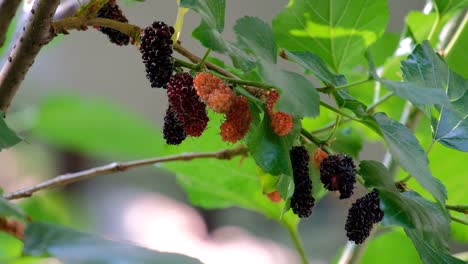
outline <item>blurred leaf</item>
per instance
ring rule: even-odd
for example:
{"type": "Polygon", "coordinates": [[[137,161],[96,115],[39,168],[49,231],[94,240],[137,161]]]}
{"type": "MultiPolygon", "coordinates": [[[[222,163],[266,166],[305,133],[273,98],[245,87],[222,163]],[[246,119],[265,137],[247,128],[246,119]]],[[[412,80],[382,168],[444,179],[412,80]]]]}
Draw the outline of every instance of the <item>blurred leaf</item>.
{"type": "Polygon", "coordinates": [[[331,84],[334,86],[338,86],[346,84],[346,79],[344,75],[339,74],[335,74],[330,71],[321,58],[314,54],[310,52],[292,52],[286,51],[286,56],[300,65],[305,69],[309,70],[319,79],[323,82],[327,84],[331,84]]]}
{"type": "Polygon", "coordinates": [[[3,117],[3,113],[0,110],[0,114],[2,117],[0,117],[0,150],[11,147],[12,146],[22,141],[22,139],[13,131],[7,126],[3,117]]]}
{"type": "Polygon", "coordinates": [[[22,209],[15,205],[14,205],[7,200],[2,197],[0,197],[0,216],[10,217],[14,217],[22,220],[26,219],[27,216],[26,215],[22,209]]]}
{"type": "Polygon", "coordinates": [[[48,192],[48,193],[40,195],[30,197],[21,201],[20,205],[29,216],[36,221],[46,221],[50,223],[67,225],[71,224],[70,214],[70,210],[66,201],[64,201],[62,196],[52,193],[48,192]]]}
{"type": "Polygon", "coordinates": [[[224,30],[225,0],[180,0],[180,6],[189,8],[198,13],[202,20],[199,26],[192,31],[192,36],[197,39],[206,47],[219,52],[228,54],[233,61],[235,66],[245,70],[251,69],[254,65],[252,59],[235,45],[228,42],[223,39],[221,34],[224,30]]]}
{"type": "Polygon", "coordinates": [[[387,58],[391,57],[395,52],[398,46],[400,38],[398,34],[390,32],[385,32],[379,39],[369,47],[369,51],[372,55],[377,66],[381,66],[386,62],[387,58]]]}
{"type": "Polygon", "coordinates": [[[447,252],[441,251],[441,249],[436,246],[431,245],[420,233],[414,230],[405,229],[406,234],[410,237],[424,263],[429,264],[437,263],[450,264],[464,264],[465,262],[450,255],[447,252]]]}
{"type": "Polygon", "coordinates": [[[409,263],[416,264],[422,263],[414,247],[408,237],[398,230],[392,230],[394,231],[389,231],[378,234],[367,241],[366,247],[360,263],[363,264],[375,264],[377,259],[379,264],[409,263]],[[392,254],[389,252],[397,252],[397,254],[392,254]]]}
{"type": "Polygon", "coordinates": [[[257,57],[270,63],[276,64],[277,58],[277,50],[273,33],[270,26],[260,19],[256,17],[246,17],[239,18],[236,22],[234,29],[238,38],[239,42],[250,49],[257,57]]]}
{"type": "MultiPolygon", "coordinates": [[[[468,78],[468,67],[466,67],[466,63],[468,60],[468,53],[466,52],[466,48],[468,45],[468,27],[466,21],[465,23],[461,22],[462,23],[454,23],[454,30],[460,30],[460,33],[448,52],[445,55],[445,60],[452,70],[459,74],[465,78],[468,78]],[[462,27],[464,28],[457,28],[462,27]]],[[[466,12],[462,19],[468,20],[468,14],[466,12]]]]}
{"type": "Polygon", "coordinates": [[[4,263],[21,255],[22,243],[21,241],[14,237],[8,234],[1,232],[0,233],[0,263],[4,263]]]}
{"type": "Polygon", "coordinates": [[[384,113],[377,113],[372,116],[377,122],[387,144],[388,149],[392,155],[393,158],[407,171],[427,190],[436,198],[440,205],[444,205],[447,198],[446,190],[444,186],[437,178],[433,177],[429,169],[427,156],[414,135],[407,127],[396,121],[389,118],[384,113]]]}
{"type": "Polygon", "coordinates": [[[87,98],[76,95],[57,95],[46,98],[40,105],[37,116],[37,125],[33,132],[51,143],[74,150],[92,154],[105,155],[112,157],[118,156],[144,157],[156,155],[164,145],[161,133],[154,125],[126,109],[103,99],[87,98]]]}
{"type": "Polygon", "coordinates": [[[437,18],[437,14],[435,13],[424,14],[423,12],[417,11],[410,11],[406,18],[406,23],[412,35],[416,42],[416,43],[420,43],[428,39],[430,33],[435,22],[437,18]]]}
{"type": "Polygon", "coordinates": [[[433,0],[437,9],[440,14],[444,14],[456,9],[459,9],[463,7],[468,7],[468,0],[458,0],[454,1],[448,0],[433,0]]]}
{"type": "Polygon", "coordinates": [[[368,1],[362,0],[351,1],[347,0],[333,0],[329,1],[315,0],[291,0],[288,5],[273,21],[273,29],[279,46],[291,51],[309,51],[315,53],[321,58],[336,72],[353,67],[362,62],[365,49],[378,39],[385,29],[389,16],[387,4],[385,0],[368,1]]]}
{"type": "Polygon", "coordinates": [[[359,159],[359,154],[362,149],[363,145],[363,139],[360,133],[356,131],[357,130],[350,127],[348,127],[338,131],[336,135],[336,139],[332,143],[331,147],[335,152],[340,153],[344,153],[352,157],[357,160],[359,159]]]}
{"type": "Polygon", "coordinates": [[[182,263],[194,263],[202,263],[190,257],[171,253],[164,253],[147,249],[130,244],[109,240],[61,226],[46,223],[36,222],[28,224],[25,233],[23,253],[28,255],[37,256],[53,256],[66,263],[82,264],[97,263],[104,264],[119,263],[123,264],[144,263],[182,263]]]}
{"type": "Polygon", "coordinates": [[[450,106],[442,106],[438,109],[440,113],[438,117],[433,119],[432,123],[434,139],[446,146],[463,151],[468,151],[468,81],[452,71],[438,55],[433,50],[427,41],[422,44],[417,46],[407,60],[402,62],[402,68],[405,80],[419,82],[430,87],[438,88],[446,92],[451,102],[450,106]]]}
{"type": "Polygon", "coordinates": [[[450,102],[445,91],[437,88],[433,88],[421,85],[414,82],[402,82],[383,79],[378,80],[389,90],[394,92],[398,96],[411,102],[416,105],[426,105],[431,104],[446,105],[450,102]]]}

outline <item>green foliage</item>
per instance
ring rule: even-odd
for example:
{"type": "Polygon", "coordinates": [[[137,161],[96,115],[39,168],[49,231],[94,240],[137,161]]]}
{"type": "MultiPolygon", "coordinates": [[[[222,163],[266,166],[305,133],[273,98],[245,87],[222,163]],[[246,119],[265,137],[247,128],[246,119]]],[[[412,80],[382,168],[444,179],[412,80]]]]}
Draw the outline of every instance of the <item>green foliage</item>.
{"type": "Polygon", "coordinates": [[[273,29],[278,40],[278,45],[292,51],[309,51],[318,55],[336,72],[347,70],[363,62],[363,54],[366,48],[376,41],[384,31],[389,16],[388,12],[387,1],[379,0],[370,2],[363,0],[354,1],[346,0],[333,0],[329,1],[313,0],[293,0],[273,21],[273,29]]]}
{"type": "Polygon", "coordinates": [[[101,263],[105,264],[118,263],[126,264],[135,263],[172,263],[191,264],[200,263],[199,261],[188,257],[176,254],[157,252],[133,245],[115,241],[109,240],[92,235],[80,232],[64,227],[47,223],[33,222],[28,225],[25,234],[23,254],[34,256],[53,256],[66,263],[74,263],[78,264],[93,263],[101,263]]]}
{"type": "Polygon", "coordinates": [[[441,14],[446,14],[453,10],[459,9],[463,7],[468,7],[468,0],[451,1],[441,0],[436,0],[432,1],[434,2],[438,12],[441,14]]]}
{"type": "MultiPolygon", "coordinates": [[[[13,131],[9,128],[5,122],[4,118],[0,118],[0,150],[8,148],[15,145],[23,140],[20,137],[13,131]]],[[[0,110],[0,115],[3,116],[3,114],[0,110]]]]}
{"type": "Polygon", "coordinates": [[[15,217],[15,218],[23,220],[26,219],[26,215],[22,209],[12,204],[7,200],[2,197],[0,197],[0,216],[9,217],[15,217]]]}

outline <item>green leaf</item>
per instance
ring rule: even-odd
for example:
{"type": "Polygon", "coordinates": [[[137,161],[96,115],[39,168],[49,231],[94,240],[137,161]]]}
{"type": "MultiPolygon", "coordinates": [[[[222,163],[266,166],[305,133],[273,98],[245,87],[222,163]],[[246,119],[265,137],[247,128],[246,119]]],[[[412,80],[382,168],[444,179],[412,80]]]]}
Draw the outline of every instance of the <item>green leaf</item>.
{"type": "Polygon", "coordinates": [[[433,177],[429,169],[427,156],[414,135],[407,127],[396,121],[389,118],[384,113],[376,113],[373,116],[379,126],[388,148],[394,159],[407,171],[426,189],[432,194],[441,205],[444,205],[447,198],[447,196],[445,188],[439,180],[433,177]]]}
{"type": "Polygon", "coordinates": [[[137,263],[170,263],[193,264],[202,262],[190,257],[171,253],[164,253],[147,249],[130,244],[109,240],[61,226],[46,223],[34,222],[27,226],[25,233],[23,253],[28,255],[37,256],[53,256],[66,263],[82,264],[95,263],[109,264],[114,263],[130,264],[137,263]]]}
{"type": "Polygon", "coordinates": [[[357,160],[359,159],[359,154],[362,149],[363,145],[363,139],[361,134],[357,130],[350,127],[348,127],[338,131],[336,135],[336,139],[332,143],[331,147],[335,152],[340,153],[344,153],[352,157],[357,160]]]}
{"type": "Polygon", "coordinates": [[[346,79],[344,75],[339,74],[335,74],[330,71],[321,58],[314,54],[310,52],[292,52],[286,51],[286,56],[287,54],[288,59],[291,59],[300,65],[305,69],[311,71],[318,79],[327,84],[330,84],[334,86],[338,86],[346,84],[346,79]]]}
{"type": "Polygon", "coordinates": [[[160,130],[148,121],[133,113],[129,110],[103,99],[83,97],[76,95],[57,95],[46,98],[39,106],[36,123],[33,133],[47,140],[48,142],[74,150],[100,155],[134,157],[144,157],[157,155],[165,145],[160,130]]]}
{"type": "MultiPolygon", "coordinates": [[[[5,122],[4,118],[1,118],[0,119],[0,150],[8,148],[22,141],[22,139],[13,131],[9,128],[5,122]]],[[[0,115],[3,117],[3,114],[0,110],[0,115]]]]}
{"type": "Polygon", "coordinates": [[[411,102],[416,105],[429,105],[433,104],[444,105],[449,104],[449,100],[445,91],[437,88],[432,88],[425,86],[419,84],[414,82],[402,82],[383,79],[378,80],[389,90],[394,92],[398,96],[411,102]]]}
{"type": "MultiPolygon", "coordinates": [[[[466,21],[465,24],[461,23],[456,23],[450,24],[446,27],[450,26],[455,27],[450,30],[460,30],[459,34],[454,42],[450,48],[450,49],[446,48],[445,60],[452,70],[465,78],[468,78],[468,67],[466,67],[466,61],[468,61],[468,53],[466,52],[466,48],[468,45],[468,26],[466,26],[466,21]]],[[[468,15],[465,14],[462,19],[468,20],[468,15]]]]}
{"type": "Polygon", "coordinates": [[[427,39],[437,18],[437,14],[435,13],[424,14],[423,12],[417,11],[412,11],[408,13],[406,19],[406,23],[412,35],[416,42],[416,43],[420,43],[427,39]]]}
{"type": "Polygon", "coordinates": [[[235,66],[245,70],[251,69],[254,65],[252,59],[244,52],[235,45],[224,40],[221,34],[224,30],[225,0],[181,0],[179,6],[189,8],[198,13],[202,20],[200,24],[192,33],[193,37],[197,39],[206,47],[219,52],[228,54],[233,61],[235,66]]]}
{"type": "Polygon", "coordinates": [[[430,244],[419,232],[415,230],[405,229],[406,234],[410,237],[424,263],[429,264],[435,263],[446,264],[464,264],[465,262],[461,260],[451,256],[437,247],[430,244]]]}
{"type": "Polygon", "coordinates": [[[451,102],[450,106],[441,106],[439,109],[439,116],[433,119],[432,123],[434,139],[446,146],[463,151],[468,151],[468,81],[452,71],[438,55],[433,50],[427,41],[416,47],[408,59],[402,62],[402,69],[405,80],[418,82],[431,87],[438,88],[446,92],[451,102]]]}
{"type": "Polygon", "coordinates": [[[459,9],[464,7],[468,7],[468,0],[453,0],[455,1],[449,0],[433,0],[433,2],[434,2],[438,12],[441,14],[445,14],[453,10],[459,9]]]}
{"type": "Polygon", "coordinates": [[[273,21],[273,29],[279,46],[292,51],[308,51],[313,52],[323,59],[336,72],[353,67],[362,62],[365,49],[375,42],[384,31],[389,17],[387,1],[383,0],[370,1],[364,0],[332,0],[328,1],[316,0],[291,0],[286,8],[273,21]]]}
{"type": "Polygon", "coordinates": [[[269,65],[262,62],[259,66],[261,75],[266,82],[270,83],[279,88],[281,95],[276,105],[277,109],[280,111],[285,112],[297,117],[307,116],[310,117],[314,117],[319,115],[320,107],[320,98],[316,90],[310,82],[303,76],[293,72],[280,70],[276,65],[269,65]]]}
{"type": "Polygon", "coordinates": [[[388,58],[392,57],[398,47],[400,38],[398,34],[390,32],[385,32],[378,40],[369,47],[369,51],[372,55],[377,66],[384,65],[384,64],[388,58]]]}
{"type": "Polygon", "coordinates": [[[23,220],[27,217],[22,209],[12,204],[7,200],[1,197],[0,198],[0,216],[10,217],[14,217],[23,220]]]}
{"type": "Polygon", "coordinates": [[[277,50],[273,33],[270,26],[260,19],[256,17],[242,17],[236,21],[234,28],[235,33],[238,37],[238,41],[243,45],[250,48],[253,53],[258,57],[268,62],[275,64],[277,60],[277,50]]]}
{"type": "Polygon", "coordinates": [[[375,264],[377,259],[379,264],[409,263],[416,264],[420,264],[422,263],[416,251],[412,245],[410,239],[402,232],[398,230],[393,230],[378,234],[367,241],[365,250],[362,257],[361,264],[375,264]],[[397,252],[397,254],[391,254],[391,252],[397,252]]]}

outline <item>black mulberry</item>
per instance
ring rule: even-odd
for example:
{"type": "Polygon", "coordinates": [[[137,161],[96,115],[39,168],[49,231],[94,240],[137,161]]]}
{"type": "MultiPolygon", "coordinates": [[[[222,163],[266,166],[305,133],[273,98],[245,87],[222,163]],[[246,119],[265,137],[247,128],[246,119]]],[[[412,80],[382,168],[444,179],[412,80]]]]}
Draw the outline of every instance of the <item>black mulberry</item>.
{"type": "Polygon", "coordinates": [[[167,144],[174,145],[178,145],[183,142],[183,141],[186,137],[186,135],[182,126],[179,121],[178,121],[176,116],[175,113],[169,105],[164,118],[163,136],[167,144]]]}
{"type": "Polygon", "coordinates": [[[352,158],[343,154],[338,155],[331,155],[327,157],[321,162],[320,167],[320,178],[325,188],[331,191],[340,191],[340,199],[345,199],[349,198],[353,194],[354,184],[356,181],[355,176],[356,174],[355,165],[352,158]]]}
{"type": "Polygon", "coordinates": [[[365,241],[365,239],[369,236],[372,229],[373,225],[379,222],[383,219],[384,214],[379,205],[380,201],[378,191],[374,189],[373,191],[358,199],[354,202],[348,212],[348,215],[345,227],[346,233],[349,240],[359,244],[365,241]]]}
{"type": "Polygon", "coordinates": [[[193,85],[193,79],[191,75],[187,73],[178,73],[170,78],[167,87],[167,92],[169,103],[172,109],[176,114],[178,119],[182,125],[186,134],[188,135],[197,137],[201,135],[207,126],[208,118],[206,111],[206,105],[202,102],[200,100],[193,85]]]}
{"type": "MultiPolygon", "coordinates": [[[[115,0],[109,0],[97,13],[97,17],[110,19],[121,22],[127,23],[128,19],[124,16],[121,10],[115,0]]],[[[113,29],[105,27],[98,27],[97,29],[108,36],[108,37],[111,42],[120,46],[125,45],[129,45],[130,37],[125,34],[113,29]]]]}
{"type": "Polygon", "coordinates": [[[171,38],[174,33],[174,28],[160,21],[154,21],[151,26],[146,27],[141,37],[140,51],[142,55],[143,62],[146,68],[147,77],[150,81],[152,87],[157,88],[161,87],[166,88],[167,83],[172,74],[174,66],[174,61],[172,57],[173,49],[173,42],[171,38]]]}
{"type": "Polygon", "coordinates": [[[303,218],[307,217],[311,215],[315,200],[312,195],[312,183],[309,176],[309,156],[307,150],[302,146],[295,146],[290,151],[290,156],[293,172],[294,181],[295,185],[295,189],[292,197],[291,198],[290,205],[294,213],[300,217],[303,218]]]}

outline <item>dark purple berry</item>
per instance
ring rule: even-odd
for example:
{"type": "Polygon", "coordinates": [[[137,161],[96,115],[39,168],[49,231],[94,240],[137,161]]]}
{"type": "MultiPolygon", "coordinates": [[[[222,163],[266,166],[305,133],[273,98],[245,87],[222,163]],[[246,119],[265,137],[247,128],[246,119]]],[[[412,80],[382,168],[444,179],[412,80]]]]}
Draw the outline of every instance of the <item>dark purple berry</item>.
{"type": "Polygon", "coordinates": [[[150,26],[146,27],[141,37],[140,51],[142,55],[143,62],[146,68],[146,75],[150,82],[152,87],[157,88],[161,87],[166,88],[167,83],[172,74],[174,66],[174,61],[172,57],[173,49],[173,42],[171,38],[174,33],[173,27],[166,25],[164,22],[156,21],[150,26]]]}
{"type": "Polygon", "coordinates": [[[309,156],[307,150],[302,146],[295,146],[290,151],[290,155],[291,163],[293,171],[293,175],[295,186],[294,192],[291,198],[290,205],[294,213],[300,217],[303,218],[307,217],[311,215],[315,200],[312,195],[312,183],[309,176],[309,156]]]}
{"type": "Polygon", "coordinates": [[[167,87],[167,92],[169,103],[176,114],[178,119],[182,125],[187,135],[196,137],[200,136],[207,127],[208,119],[206,111],[206,105],[202,102],[201,102],[197,93],[193,86],[193,79],[191,75],[187,73],[178,73],[170,78],[167,87]]]}
{"type": "Polygon", "coordinates": [[[345,227],[346,233],[349,240],[359,244],[365,241],[365,239],[369,236],[372,229],[373,225],[379,222],[383,219],[384,213],[379,207],[380,201],[378,191],[374,189],[373,191],[358,199],[354,202],[348,212],[348,215],[345,227]]]}
{"type": "Polygon", "coordinates": [[[337,155],[330,155],[323,160],[320,165],[320,178],[325,188],[331,191],[340,191],[340,199],[345,199],[349,198],[353,194],[354,184],[356,181],[355,176],[356,174],[355,165],[352,158],[348,156],[343,154],[337,155]]]}
{"type": "MultiPolygon", "coordinates": [[[[128,22],[127,18],[124,16],[121,10],[115,0],[109,0],[97,13],[97,17],[110,19],[126,23],[128,22]]],[[[107,35],[110,41],[115,44],[122,46],[123,45],[128,45],[130,40],[129,36],[118,31],[110,28],[104,27],[98,27],[98,30],[107,35]]]]}
{"type": "Polygon", "coordinates": [[[186,137],[186,135],[182,126],[178,120],[177,119],[175,113],[169,105],[164,118],[163,136],[167,144],[174,145],[178,145],[183,142],[183,141],[186,137]]]}

